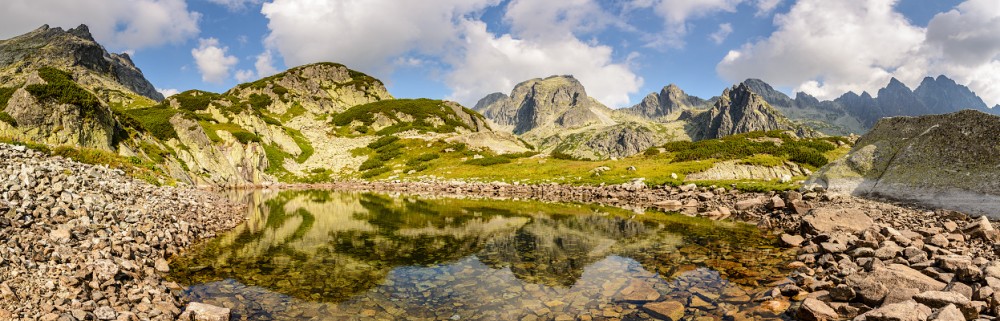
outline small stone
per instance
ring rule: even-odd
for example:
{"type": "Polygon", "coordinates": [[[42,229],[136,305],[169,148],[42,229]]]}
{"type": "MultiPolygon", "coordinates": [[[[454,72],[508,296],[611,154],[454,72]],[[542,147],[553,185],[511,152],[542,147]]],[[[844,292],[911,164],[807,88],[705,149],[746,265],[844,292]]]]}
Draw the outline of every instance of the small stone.
{"type": "Polygon", "coordinates": [[[100,320],[114,320],[117,316],[117,312],[112,308],[108,306],[101,306],[94,310],[94,315],[100,320]]]}
{"type": "Polygon", "coordinates": [[[965,317],[959,309],[959,308],[952,304],[949,305],[939,310],[931,315],[928,319],[930,321],[966,321],[965,317]]]}
{"type": "Polygon", "coordinates": [[[162,258],[157,258],[154,263],[154,267],[157,271],[162,273],[166,273],[170,271],[169,263],[164,259],[162,258]]]}
{"type": "MultiPolygon", "coordinates": [[[[230,317],[231,311],[229,308],[220,307],[212,305],[195,302],[190,302],[185,310],[181,315],[180,319],[183,320],[206,321],[228,321],[230,317]]],[[[370,317],[375,315],[375,310],[364,310],[362,314],[370,317]],[[371,312],[370,315],[365,312],[371,312]]]]}
{"type": "Polygon", "coordinates": [[[903,302],[885,305],[876,309],[863,314],[864,318],[861,320],[874,321],[926,321],[932,312],[931,308],[911,300],[903,302]]]}
{"type": "Polygon", "coordinates": [[[782,234],[780,238],[782,242],[788,246],[793,247],[799,246],[804,241],[803,237],[798,235],[782,234]]]}
{"type": "Polygon", "coordinates": [[[823,321],[836,320],[840,317],[835,310],[823,302],[812,298],[806,298],[800,307],[797,314],[798,319],[808,321],[823,321]]]}
{"type": "Polygon", "coordinates": [[[679,321],[685,314],[685,307],[682,303],[674,301],[665,301],[661,302],[657,302],[644,304],[641,308],[651,315],[658,318],[673,321],[679,321]]]}
{"type": "Polygon", "coordinates": [[[853,300],[856,295],[855,290],[849,286],[845,284],[840,284],[835,287],[830,289],[829,292],[830,298],[836,301],[847,302],[853,300]]]}

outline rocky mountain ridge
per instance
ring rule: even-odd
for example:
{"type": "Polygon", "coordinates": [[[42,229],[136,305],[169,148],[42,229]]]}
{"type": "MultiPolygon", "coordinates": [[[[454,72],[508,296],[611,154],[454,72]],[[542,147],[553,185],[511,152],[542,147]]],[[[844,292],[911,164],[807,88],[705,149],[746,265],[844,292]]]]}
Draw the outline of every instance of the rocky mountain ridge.
{"type": "Polygon", "coordinates": [[[803,124],[829,135],[861,134],[868,131],[880,118],[898,116],[916,116],[951,113],[966,109],[970,109],[993,114],[1000,114],[1000,109],[989,108],[984,101],[967,87],[959,84],[943,75],[936,78],[926,77],[916,89],[912,90],[896,78],[892,78],[886,86],[878,91],[875,97],[865,91],[859,94],[850,91],[831,101],[821,101],[812,96],[802,92],[797,93],[794,99],[776,90],[766,83],[758,79],[749,79],[743,82],[750,86],[752,91],[759,94],[769,103],[795,122],[803,124]]]}
{"type": "Polygon", "coordinates": [[[690,124],[691,137],[697,140],[721,138],[732,135],[756,131],[765,131],[782,130],[795,132],[798,137],[815,137],[819,134],[807,127],[795,125],[771,105],[760,95],[751,90],[751,86],[744,82],[729,89],[725,90],[720,98],[711,109],[691,117],[690,124]]]}

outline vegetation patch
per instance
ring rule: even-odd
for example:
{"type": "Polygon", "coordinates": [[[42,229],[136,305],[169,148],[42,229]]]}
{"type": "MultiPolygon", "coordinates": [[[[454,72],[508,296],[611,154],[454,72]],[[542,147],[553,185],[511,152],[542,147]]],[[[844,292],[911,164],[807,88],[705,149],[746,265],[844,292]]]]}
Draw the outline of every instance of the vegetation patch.
{"type": "Polygon", "coordinates": [[[729,136],[721,139],[707,140],[695,142],[682,141],[666,143],[663,147],[668,151],[674,153],[674,161],[706,160],[710,159],[725,160],[742,159],[752,157],[761,157],[756,155],[770,155],[781,158],[786,158],[794,162],[819,167],[827,164],[829,160],[825,157],[823,153],[836,149],[835,145],[824,139],[795,139],[782,131],[773,131],[769,132],[758,132],[729,136]]]}
{"type": "Polygon", "coordinates": [[[17,127],[17,123],[15,119],[10,115],[6,112],[0,111],[0,121],[4,122],[14,127],[17,127]]]}
{"type": "Polygon", "coordinates": [[[61,104],[69,104],[81,107],[81,115],[85,117],[96,117],[100,110],[100,103],[97,97],[78,85],[74,82],[71,74],[65,71],[49,67],[42,67],[37,71],[39,76],[48,83],[44,84],[35,84],[26,86],[25,89],[33,96],[40,101],[61,104]]]}
{"type": "Polygon", "coordinates": [[[127,119],[133,120],[140,125],[139,127],[158,139],[164,141],[171,139],[177,139],[178,135],[170,120],[173,116],[180,112],[163,104],[152,107],[139,109],[126,110],[123,114],[129,116],[127,119]]]}
{"type": "MultiPolygon", "coordinates": [[[[472,126],[461,122],[455,112],[442,101],[427,99],[392,99],[353,107],[333,117],[332,123],[337,127],[347,126],[356,121],[370,127],[375,123],[377,114],[391,119],[394,124],[378,131],[378,135],[389,135],[410,130],[415,130],[423,132],[452,133],[458,127],[474,130],[472,126]],[[429,119],[440,119],[444,124],[432,124],[429,119]],[[409,116],[413,121],[400,119],[400,114],[409,116]]],[[[471,110],[465,110],[473,115],[479,115],[471,110]]]]}
{"type": "Polygon", "coordinates": [[[197,90],[189,90],[173,96],[170,99],[176,100],[180,106],[180,109],[193,112],[207,109],[211,102],[220,98],[221,95],[209,92],[197,90]]]}
{"type": "Polygon", "coordinates": [[[252,142],[261,142],[261,138],[259,136],[244,129],[238,125],[231,123],[216,123],[203,121],[199,121],[200,125],[204,128],[207,135],[212,141],[217,143],[223,141],[221,137],[218,135],[217,131],[222,130],[231,133],[240,143],[245,144],[252,142]]]}
{"type": "Polygon", "coordinates": [[[506,157],[490,156],[485,156],[481,158],[476,158],[470,159],[462,163],[469,165],[486,166],[501,164],[506,164],[511,162],[511,159],[506,157]]]}
{"type": "Polygon", "coordinates": [[[10,99],[15,91],[18,89],[14,88],[0,87],[0,110],[2,110],[6,108],[10,99]]]}
{"type": "Polygon", "coordinates": [[[158,146],[154,144],[149,142],[144,141],[140,143],[140,149],[155,163],[161,163],[165,160],[166,156],[173,154],[173,152],[168,150],[163,149],[158,146]]]}

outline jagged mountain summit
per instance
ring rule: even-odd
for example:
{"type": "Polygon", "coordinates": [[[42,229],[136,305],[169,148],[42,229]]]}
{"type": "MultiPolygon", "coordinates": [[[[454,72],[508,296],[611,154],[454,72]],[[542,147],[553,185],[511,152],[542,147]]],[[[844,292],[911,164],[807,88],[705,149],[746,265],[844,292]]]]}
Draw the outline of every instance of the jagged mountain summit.
{"type": "MultiPolygon", "coordinates": [[[[609,108],[588,95],[582,84],[572,76],[552,76],[547,78],[527,80],[515,86],[510,95],[499,93],[490,94],[479,101],[474,109],[480,112],[500,129],[508,130],[544,151],[565,153],[579,158],[598,159],[634,155],[669,139],[671,131],[663,126],[638,117],[609,108]]],[[[674,129],[675,134],[684,134],[674,129]]]]}
{"type": "MultiPolygon", "coordinates": [[[[25,75],[27,70],[31,70],[46,66],[70,71],[81,76],[79,81],[86,86],[95,88],[102,87],[108,91],[119,89],[114,87],[122,87],[147,98],[159,101],[164,98],[143,75],[140,69],[135,66],[128,54],[116,54],[107,52],[103,47],[95,41],[86,24],[65,31],[59,27],[51,28],[46,24],[26,34],[5,40],[0,40],[0,83],[13,83],[27,81],[17,75],[25,75]]],[[[106,98],[116,93],[97,93],[106,98]]]]}
{"type": "Polygon", "coordinates": [[[794,124],[779,111],[771,106],[763,97],[751,90],[751,86],[746,83],[742,83],[730,89],[726,89],[712,108],[692,117],[690,124],[691,137],[696,140],[721,138],[727,136],[756,131],[766,131],[781,130],[795,132],[798,137],[814,137],[819,135],[815,131],[807,127],[794,124]]]}
{"type": "Polygon", "coordinates": [[[795,122],[806,125],[826,134],[833,135],[861,134],[868,131],[880,118],[898,116],[914,116],[949,113],[969,109],[996,114],[1000,113],[1000,109],[989,108],[984,101],[967,87],[959,84],[945,76],[941,75],[936,78],[926,77],[916,89],[912,90],[896,78],[892,78],[886,86],[878,91],[874,97],[869,92],[855,93],[850,91],[831,101],[821,101],[805,93],[799,92],[793,100],[759,79],[749,79],[744,82],[756,93],[795,122]]]}
{"type": "Polygon", "coordinates": [[[638,105],[623,109],[626,112],[639,116],[655,120],[664,118],[670,115],[675,114],[687,109],[691,109],[701,107],[707,104],[707,101],[695,96],[690,96],[674,84],[667,85],[658,93],[649,93],[638,105]]]}

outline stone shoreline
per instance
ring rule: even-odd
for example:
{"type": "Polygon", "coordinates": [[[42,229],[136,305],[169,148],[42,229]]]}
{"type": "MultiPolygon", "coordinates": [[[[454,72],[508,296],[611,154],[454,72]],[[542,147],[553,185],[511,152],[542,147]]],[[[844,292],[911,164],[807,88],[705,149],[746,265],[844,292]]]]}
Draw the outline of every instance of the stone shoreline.
{"type": "MultiPolygon", "coordinates": [[[[788,278],[753,296],[760,317],[812,320],[995,320],[1000,301],[1000,263],[993,247],[999,236],[989,221],[950,211],[931,211],[905,205],[827,194],[821,190],[800,192],[747,193],[718,188],[701,188],[693,185],[651,188],[639,183],[606,186],[522,185],[499,183],[439,182],[354,182],[313,185],[276,185],[262,188],[297,189],[329,189],[424,195],[592,203],[635,209],[655,208],[714,219],[731,218],[752,223],[778,234],[787,246],[797,248],[798,255],[788,278]]],[[[169,269],[166,260],[194,243],[236,226],[244,217],[240,207],[209,191],[187,188],[160,188],[127,178],[122,172],[51,157],[24,148],[0,144],[0,243],[0,320],[175,320],[185,307],[178,295],[182,287],[161,278],[169,269]]],[[[192,304],[186,308],[213,312],[212,307],[192,304]]],[[[741,320],[741,315],[728,315],[730,319],[741,320]]]]}
{"type": "Polygon", "coordinates": [[[163,279],[163,274],[169,270],[167,259],[198,241],[234,227],[246,217],[242,208],[213,193],[191,188],[156,187],[144,182],[126,177],[122,171],[82,164],[17,146],[0,144],[0,320],[175,320],[184,307],[176,293],[181,286],[163,279]]]}

